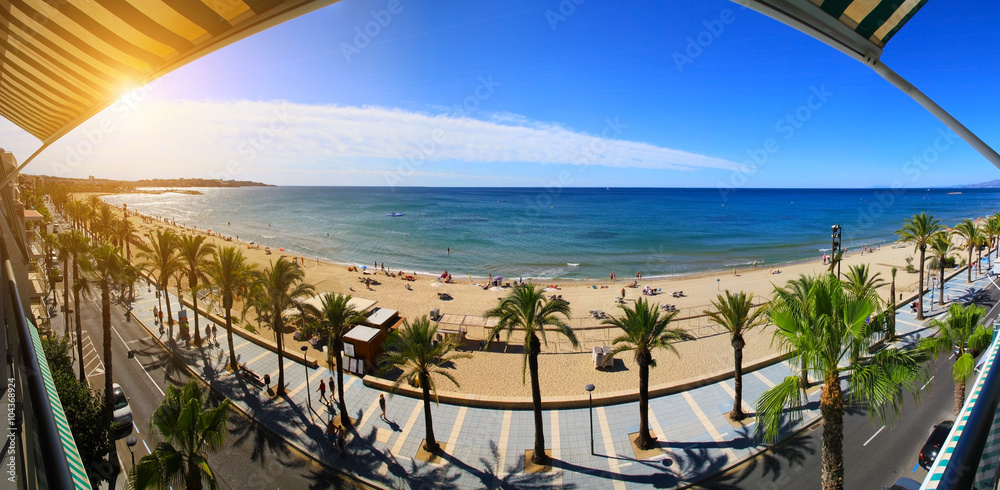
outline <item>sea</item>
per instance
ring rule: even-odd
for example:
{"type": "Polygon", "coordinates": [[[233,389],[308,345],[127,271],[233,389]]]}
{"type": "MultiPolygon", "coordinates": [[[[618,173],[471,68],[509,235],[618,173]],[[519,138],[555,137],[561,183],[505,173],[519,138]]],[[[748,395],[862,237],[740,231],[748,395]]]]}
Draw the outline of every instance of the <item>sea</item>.
{"type": "Polygon", "coordinates": [[[457,277],[499,275],[509,278],[605,279],[612,272],[622,279],[640,272],[647,278],[749,267],[755,261],[766,266],[819,258],[831,249],[831,226],[840,225],[847,252],[862,246],[889,246],[906,218],[926,210],[949,228],[964,218],[980,218],[998,212],[1000,189],[744,189],[636,188],[438,188],[416,187],[283,187],[199,188],[201,195],[175,193],[106,195],[104,201],[133,210],[278,249],[285,254],[343,264],[373,266],[375,262],[408,272],[441,274],[445,270],[457,277]]]}

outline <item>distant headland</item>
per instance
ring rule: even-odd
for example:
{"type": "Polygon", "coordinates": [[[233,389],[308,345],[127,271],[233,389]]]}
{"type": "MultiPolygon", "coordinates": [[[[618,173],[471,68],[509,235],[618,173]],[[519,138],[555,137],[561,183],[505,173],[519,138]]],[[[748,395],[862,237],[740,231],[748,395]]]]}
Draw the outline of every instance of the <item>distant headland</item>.
{"type": "Polygon", "coordinates": [[[175,190],[177,189],[201,187],[206,188],[266,187],[272,187],[274,185],[251,181],[192,178],[162,179],[145,179],[133,181],[123,180],[103,179],[91,177],[85,179],[60,177],[44,175],[32,175],[24,174],[19,177],[22,183],[26,180],[43,182],[49,185],[64,186],[72,192],[127,193],[160,193],[169,191],[190,194],[201,194],[195,190],[175,190]],[[149,187],[165,189],[167,190],[142,190],[149,187]]]}

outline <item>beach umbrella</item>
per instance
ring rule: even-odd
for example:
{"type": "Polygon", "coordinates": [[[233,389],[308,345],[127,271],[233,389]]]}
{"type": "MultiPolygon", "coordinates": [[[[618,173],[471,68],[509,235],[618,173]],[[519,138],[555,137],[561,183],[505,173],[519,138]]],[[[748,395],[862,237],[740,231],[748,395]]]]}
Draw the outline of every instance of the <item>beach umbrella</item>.
{"type": "Polygon", "coordinates": [[[367,268],[367,266],[365,265],[360,265],[360,267],[362,270],[366,270],[367,268]]]}
{"type": "Polygon", "coordinates": [[[553,292],[557,291],[557,289],[549,287],[547,287],[542,291],[547,292],[553,292]]]}

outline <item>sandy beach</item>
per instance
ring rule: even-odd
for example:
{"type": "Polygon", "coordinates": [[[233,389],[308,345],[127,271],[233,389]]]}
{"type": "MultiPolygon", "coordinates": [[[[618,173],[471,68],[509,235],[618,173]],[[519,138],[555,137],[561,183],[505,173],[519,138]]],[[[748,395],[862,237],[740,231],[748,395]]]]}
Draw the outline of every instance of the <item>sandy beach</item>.
{"type": "MultiPolygon", "coordinates": [[[[650,386],[658,386],[732,369],[733,355],[728,337],[701,315],[718,293],[726,290],[753,293],[756,302],[766,302],[774,288],[805,274],[818,274],[827,270],[819,255],[813,259],[795,263],[735,270],[707,272],[679,277],[638,281],[638,287],[628,288],[637,271],[619,271],[618,281],[545,281],[542,285],[557,287],[548,293],[559,295],[571,305],[570,326],[575,330],[580,344],[575,348],[561,336],[550,335],[539,359],[542,397],[578,395],[586,383],[594,383],[598,394],[638,388],[636,366],[629,352],[619,356],[618,368],[601,372],[593,368],[590,351],[596,345],[610,345],[619,332],[600,326],[601,321],[588,313],[596,309],[615,316],[619,309],[615,301],[624,286],[627,305],[642,297],[654,303],[674,305],[678,313],[675,325],[696,336],[697,340],[675,344],[679,357],[667,351],[653,352],[659,366],[650,372],[650,386]],[[642,296],[643,286],[664,291],[656,296],[642,296]],[[673,297],[673,291],[683,291],[683,296],[673,297]]],[[[493,396],[530,396],[529,384],[522,383],[523,357],[516,337],[508,347],[504,342],[495,343],[487,353],[479,349],[488,332],[481,315],[497,303],[507,292],[482,289],[485,278],[454,277],[454,283],[442,284],[434,276],[418,276],[415,281],[406,281],[378,272],[366,274],[306,257],[303,266],[305,277],[320,292],[341,293],[377,301],[377,306],[398,310],[404,318],[416,318],[438,308],[443,316],[442,328],[455,328],[456,322],[467,325],[467,345],[473,358],[458,360],[454,374],[460,385],[458,389],[443,379],[438,390],[493,396]],[[368,290],[364,282],[366,278],[375,281],[368,290]],[[440,299],[443,292],[451,299],[440,299]]],[[[863,254],[858,250],[849,250],[841,265],[843,273],[853,264],[867,264],[888,283],[879,292],[888,300],[890,270],[897,267],[896,290],[906,298],[916,292],[917,273],[906,273],[906,258],[918,259],[913,247],[896,244],[863,254]]],[[[156,219],[130,216],[141,236],[169,227],[180,233],[202,233],[216,246],[238,246],[250,261],[262,267],[284,255],[274,244],[251,244],[223,239],[215,234],[227,235],[225,229],[206,231],[169,225],[156,219]],[[263,248],[269,245],[272,253],[268,255],[263,248]]],[[[771,330],[766,326],[747,335],[744,353],[744,365],[779,353],[771,344],[771,330]]],[[[296,351],[302,344],[286,333],[287,350],[296,351]]],[[[390,257],[385,257],[386,268],[398,272],[390,257]]],[[[261,337],[273,342],[273,334],[263,331],[261,337]]]]}

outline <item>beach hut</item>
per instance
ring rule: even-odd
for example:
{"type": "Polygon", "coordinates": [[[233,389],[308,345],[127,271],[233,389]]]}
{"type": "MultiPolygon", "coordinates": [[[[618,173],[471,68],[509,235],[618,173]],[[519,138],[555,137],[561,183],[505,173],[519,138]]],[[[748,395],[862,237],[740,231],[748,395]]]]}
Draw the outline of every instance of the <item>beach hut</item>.
{"type": "Polygon", "coordinates": [[[378,359],[383,352],[383,344],[387,335],[380,329],[363,325],[358,325],[351,329],[344,337],[344,365],[352,372],[362,375],[369,372],[376,368],[378,359]]]}
{"type": "Polygon", "coordinates": [[[379,307],[372,310],[370,314],[368,315],[365,323],[366,325],[380,329],[383,333],[388,334],[396,325],[402,321],[398,313],[398,311],[386,308],[379,307]]]}

